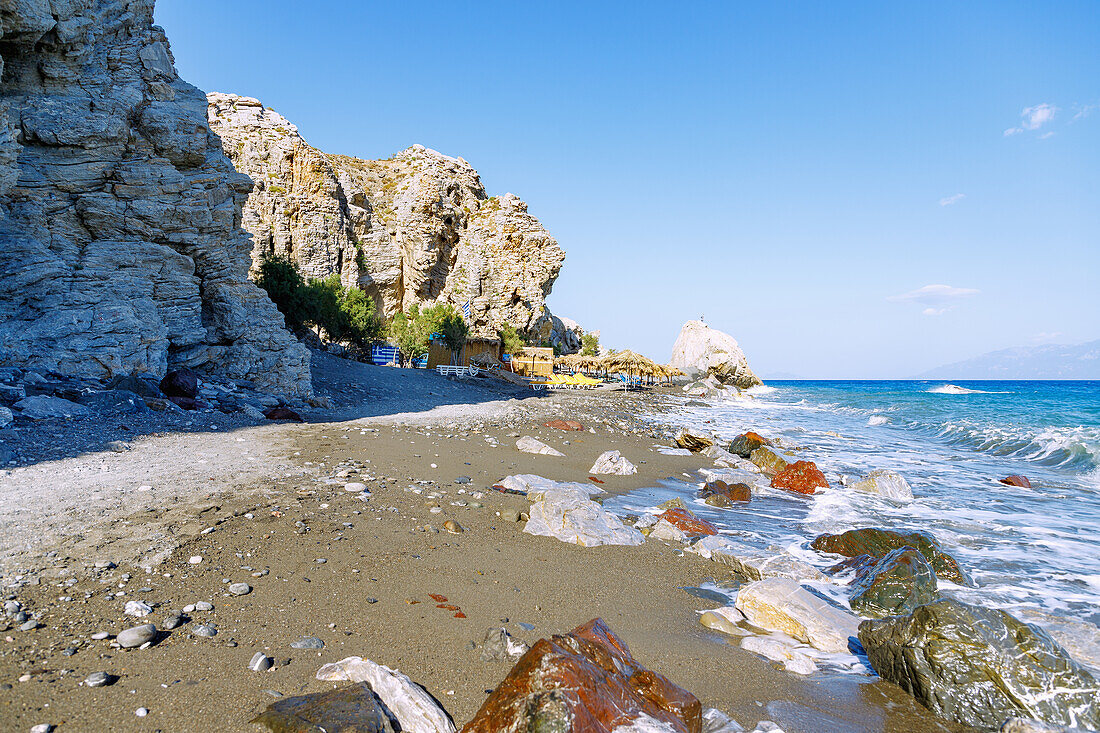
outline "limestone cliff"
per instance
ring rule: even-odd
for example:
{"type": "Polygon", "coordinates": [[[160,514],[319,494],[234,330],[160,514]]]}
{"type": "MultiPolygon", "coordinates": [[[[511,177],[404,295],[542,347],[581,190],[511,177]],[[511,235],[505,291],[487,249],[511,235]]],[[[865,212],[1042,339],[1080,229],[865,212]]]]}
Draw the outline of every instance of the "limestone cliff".
{"type": "Polygon", "coordinates": [[[670,365],[686,372],[689,376],[712,375],[725,384],[730,384],[742,389],[747,389],[762,383],[749,366],[747,358],[733,337],[723,332],[711,328],[701,321],[692,320],[685,323],[674,345],[670,365]]]}
{"type": "Polygon", "coordinates": [[[282,328],[282,319],[268,297],[247,279],[252,242],[241,226],[241,207],[252,185],[247,177],[236,173],[207,125],[205,94],[178,78],[163,30],[153,25],[153,0],[3,0],[0,4],[0,264],[0,363],[99,377],[139,372],[161,375],[169,365],[190,365],[291,394],[310,393],[309,352],[282,328]]]}
{"type": "Polygon", "coordinates": [[[525,203],[512,194],[488,197],[477,172],[465,161],[416,145],[382,161],[325,154],[305,142],[292,123],[254,99],[212,92],[209,96],[209,122],[238,171],[251,176],[255,186],[244,207],[244,226],[255,238],[254,260],[267,253],[291,256],[305,273],[316,278],[338,272],[345,284],[363,287],[388,317],[416,303],[448,302],[460,307],[470,300],[472,332],[481,335],[493,334],[505,322],[532,336],[558,332],[544,303],[564,261],[564,254],[551,234],[528,211],[525,203]]]}

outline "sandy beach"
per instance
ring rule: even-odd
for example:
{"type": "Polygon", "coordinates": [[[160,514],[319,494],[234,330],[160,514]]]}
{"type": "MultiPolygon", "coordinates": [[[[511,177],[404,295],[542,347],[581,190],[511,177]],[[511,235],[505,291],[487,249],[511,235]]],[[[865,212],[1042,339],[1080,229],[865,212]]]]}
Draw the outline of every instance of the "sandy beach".
{"type": "Polygon", "coordinates": [[[640,467],[636,476],[602,476],[608,493],[624,492],[712,465],[700,456],[666,456],[653,449],[667,435],[636,417],[682,397],[668,390],[527,395],[415,371],[378,368],[326,357],[315,359],[315,381],[334,406],[309,414],[307,424],[269,424],[134,438],[125,452],[89,452],[4,472],[4,536],[19,539],[3,548],[5,599],[17,599],[42,625],[30,632],[8,626],[0,640],[0,720],[8,730],[26,730],[45,721],[66,730],[250,730],[249,721],[276,698],[333,688],[313,678],[320,666],[354,654],[399,669],[434,693],[461,728],[508,672],[513,660],[482,661],[481,643],[490,628],[501,627],[528,644],[601,616],[629,645],[638,659],[750,728],[762,719],[775,721],[788,731],[910,731],[965,730],[939,720],[891,684],[839,673],[800,678],[736,647],[736,641],[699,625],[698,612],[716,605],[681,589],[731,580],[729,569],[654,539],[639,547],[581,547],[523,533],[523,522],[505,520],[529,508],[526,499],[490,490],[507,474],[532,473],[556,480],[584,481],[594,457],[615,447],[640,467]],[[184,614],[188,621],[140,651],[112,648],[110,639],[92,640],[97,631],[113,634],[141,622],[157,623],[202,600],[214,607],[184,614]],[[513,446],[520,435],[531,435],[562,451],[565,457],[523,454],[513,446]],[[542,426],[552,418],[576,419],[596,432],[564,432],[542,426]],[[119,677],[110,687],[87,688],[80,681],[100,670],[119,677]],[[129,600],[142,600],[155,610],[143,620],[122,615],[129,600]],[[275,659],[271,672],[251,672],[247,663],[258,650],[275,659]],[[290,644],[309,635],[323,640],[324,649],[295,649],[290,644]],[[370,500],[343,489],[348,481],[367,484],[370,500]],[[428,594],[442,595],[464,614],[438,607],[428,594]],[[232,583],[248,583],[252,592],[237,597],[226,590],[232,583]],[[218,629],[210,639],[192,633],[205,623],[218,629]],[[463,527],[459,535],[440,529],[448,519],[463,527]]]}

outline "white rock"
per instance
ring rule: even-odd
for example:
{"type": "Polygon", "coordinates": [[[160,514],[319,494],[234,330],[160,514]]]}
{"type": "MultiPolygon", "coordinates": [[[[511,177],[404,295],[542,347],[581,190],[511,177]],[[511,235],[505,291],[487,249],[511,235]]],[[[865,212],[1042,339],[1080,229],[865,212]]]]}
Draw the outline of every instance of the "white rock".
{"type": "Polygon", "coordinates": [[[665,519],[661,518],[655,523],[649,535],[649,538],[663,540],[671,542],[683,542],[688,539],[687,534],[665,519]]]}
{"type": "Polygon", "coordinates": [[[425,690],[398,671],[359,657],[353,656],[321,667],[315,677],[320,680],[335,681],[367,682],[391,714],[396,718],[401,730],[410,733],[454,733],[455,727],[449,716],[425,690]]]}
{"type": "Polygon", "coordinates": [[[124,609],[124,615],[135,617],[145,617],[152,613],[153,610],[151,606],[141,601],[136,600],[126,601],[124,609]]]}
{"type": "Polygon", "coordinates": [[[816,663],[804,653],[798,651],[797,647],[786,644],[776,639],[765,637],[751,636],[743,639],[741,643],[742,648],[774,661],[782,662],[787,670],[797,674],[811,674],[818,669],[816,663]]]}
{"type": "Polygon", "coordinates": [[[780,631],[825,652],[847,652],[850,637],[856,637],[860,619],[854,615],[831,605],[818,596],[802,588],[796,581],[785,578],[769,578],[740,587],[735,605],[754,626],[769,630],[780,631]]]}
{"type": "Polygon", "coordinates": [[[709,708],[703,711],[702,716],[703,722],[702,733],[742,733],[745,729],[734,720],[720,711],[714,708],[709,708]]]}
{"type": "Polygon", "coordinates": [[[710,328],[702,321],[688,321],[683,327],[674,345],[670,365],[686,372],[689,376],[712,375],[724,383],[745,389],[762,383],[752,371],[743,352],[734,338],[722,332],[710,328]]]}
{"type": "Polygon", "coordinates": [[[524,436],[516,441],[516,448],[523,452],[534,454],[548,455],[553,456],[563,456],[565,455],[548,445],[530,436],[524,436]]]}
{"type": "Polygon", "coordinates": [[[912,490],[905,478],[895,472],[876,468],[863,478],[848,485],[850,489],[879,495],[893,500],[905,501],[913,499],[912,490]]]}
{"type": "MultiPolygon", "coordinates": [[[[533,502],[529,511],[530,518],[522,531],[532,535],[554,537],[562,541],[589,547],[601,545],[639,545],[645,543],[645,537],[635,528],[624,525],[619,518],[604,510],[602,506],[588,498],[593,493],[599,493],[586,485],[574,483],[558,483],[534,475],[521,482],[529,487],[526,494],[533,502]]],[[[521,483],[520,477],[510,477],[517,483],[521,483]]]]}
{"type": "Polygon", "coordinates": [[[657,720],[643,713],[628,723],[618,725],[612,731],[612,733],[676,733],[676,729],[666,722],[657,720]]]}
{"type": "Polygon", "coordinates": [[[344,484],[343,489],[347,492],[362,492],[367,490],[367,486],[363,483],[357,482],[350,482],[344,484]]]}
{"type": "Polygon", "coordinates": [[[192,556],[188,559],[189,564],[200,564],[202,561],[202,557],[197,555],[192,556]]]}
{"type": "Polygon", "coordinates": [[[499,484],[505,488],[525,494],[530,501],[540,501],[546,496],[548,492],[552,495],[568,494],[585,498],[595,495],[605,493],[604,490],[592,484],[575,482],[562,482],[556,481],[532,474],[520,474],[506,477],[499,484]]]}
{"type": "Polygon", "coordinates": [[[617,450],[610,450],[601,454],[590,469],[589,473],[600,475],[632,475],[637,473],[637,468],[617,450]]]}
{"type": "Polygon", "coordinates": [[[749,580],[760,580],[771,577],[779,577],[797,580],[825,580],[826,576],[814,566],[800,560],[785,552],[782,548],[771,546],[765,552],[719,535],[712,535],[702,538],[686,549],[703,557],[732,566],[736,574],[749,580]]]}

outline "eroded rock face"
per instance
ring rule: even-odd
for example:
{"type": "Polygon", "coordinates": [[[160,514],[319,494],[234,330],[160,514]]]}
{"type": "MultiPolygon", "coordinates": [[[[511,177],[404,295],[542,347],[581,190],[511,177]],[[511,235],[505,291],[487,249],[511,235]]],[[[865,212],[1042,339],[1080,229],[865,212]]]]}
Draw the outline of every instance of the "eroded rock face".
{"type": "Polygon", "coordinates": [[[1043,631],[1020,621],[1007,612],[972,606],[947,598],[917,608],[911,615],[861,623],[858,636],[876,672],[911,693],[918,701],[938,714],[981,729],[997,729],[1010,715],[1031,718],[1047,723],[1095,729],[1100,726],[1100,682],[1074,660],[1043,631]]]}
{"type": "Polygon", "coordinates": [[[518,733],[530,731],[571,731],[575,733],[601,733],[647,723],[653,727],[638,730],[670,731],[674,733],[700,733],[702,729],[702,708],[698,699],[660,674],[644,668],[634,660],[627,646],[599,619],[595,619],[567,634],[539,640],[519,661],[506,678],[492,693],[472,720],[463,727],[463,733],[518,733]]]}
{"type": "Polygon", "coordinates": [[[310,393],[309,352],[282,328],[283,319],[266,295],[247,279],[251,241],[241,225],[241,208],[252,182],[235,172],[206,123],[205,94],[177,77],[166,37],[153,23],[153,0],[26,0],[3,4],[0,115],[0,274],[5,285],[0,298],[0,361],[45,371],[102,378],[141,372],[161,377],[170,366],[187,366],[253,382],[289,394],[310,393]]]}
{"type": "Polygon", "coordinates": [[[937,539],[927,532],[916,532],[902,533],[891,530],[867,527],[847,531],[838,535],[828,534],[820,535],[812,541],[811,547],[819,551],[837,554],[852,558],[862,555],[868,555],[877,559],[882,558],[894,550],[909,546],[918,550],[929,562],[939,579],[966,585],[972,584],[970,578],[955,559],[943,551],[937,539]]]}
{"type": "Polygon", "coordinates": [[[761,380],[753,373],[743,352],[734,338],[720,331],[712,329],[701,321],[688,321],[683,327],[674,345],[670,365],[684,371],[690,376],[710,374],[723,383],[745,389],[762,384],[761,380]]]}
{"type": "Polygon", "coordinates": [[[527,205],[513,194],[488,197],[477,172],[466,161],[415,145],[385,160],[367,160],[325,153],[307,144],[292,123],[255,99],[213,92],[208,97],[209,122],[238,171],[250,177],[256,184],[244,207],[244,227],[254,236],[254,261],[266,253],[290,256],[309,277],[324,277],[337,272],[345,285],[359,285],[388,316],[413,305],[446,302],[460,307],[470,299],[472,333],[495,337],[497,328],[506,322],[537,340],[557,341],[568,354],[581,348],[577,324],[551,315],[544,305],[565,258],[556,240],[527,210],[527,205]]]}

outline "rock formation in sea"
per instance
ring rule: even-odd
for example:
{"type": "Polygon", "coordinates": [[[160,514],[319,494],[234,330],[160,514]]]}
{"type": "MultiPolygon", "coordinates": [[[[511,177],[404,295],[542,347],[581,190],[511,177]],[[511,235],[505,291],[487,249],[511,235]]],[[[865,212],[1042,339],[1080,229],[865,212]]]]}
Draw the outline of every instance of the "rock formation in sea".
{"type": "Polygon", "coordinates": [[[241,207],[252,186],[249,178],[236,172],[207,124],[205,94],[177,77],[167,38],[153,22],[154,0],[23,0],[0,3],[0,123],[0,332],[0,362],[46,371],[98,377],[136,373],[162,376],[170,366],[188,366],[250,381],[291,395],[310,393],[309,354],[283,327],[282,318],[268,297],[247,278],[252,242],[241,224],[241,207]]]}
{"type": "Polygon", "coordinates": [[[308,277],[323,277],[337,272],[345,285],[362,287],[387,317],[416,304],[447,302],[460,307],[469,301],[471,330],[475,335],[492,335],[506,322],[535,340],[560,344],[567,353],[581,348],[577,324],[551,315],[545,304],[565,257],[555,238],[527,211],[527,205],[515,195],[488,196],[476,170],[468,163],[417,144],[381,161],[325,153],[305,142],[293,123],[255,99],[222,93],[208,94],[210,124],[238,171],[251,177],[255,185],[244,207],[244,227],[254,236],[253,262],[268,254],[290,256],[308,277]]]}
{"type": "Polygon", "coordinates": [[[745,355],[734,338],[723,332],[711,328],[701,321],[692,320],[685,323],[674,345],[670,364],[694,377],[711,374],[724,383],[746,389],[763,383],[752,371],[745,355]]]}

